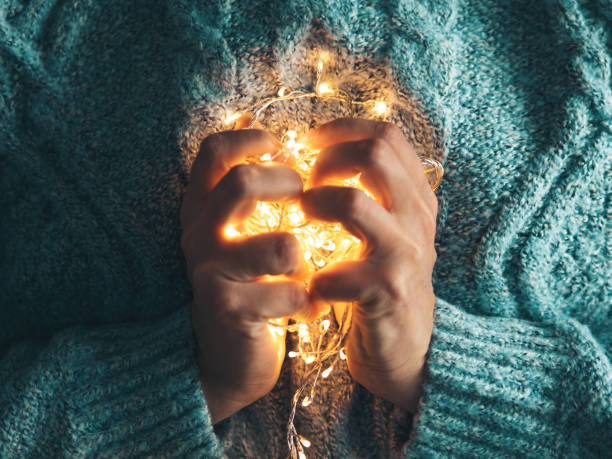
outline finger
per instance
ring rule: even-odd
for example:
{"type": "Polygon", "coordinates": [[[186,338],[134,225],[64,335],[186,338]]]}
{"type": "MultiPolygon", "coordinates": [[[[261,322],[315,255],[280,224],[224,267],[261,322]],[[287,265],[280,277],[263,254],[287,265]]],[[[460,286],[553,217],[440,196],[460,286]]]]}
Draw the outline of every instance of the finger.
{"type": "Polygon", "coordinates": [[[322,186],[308,190],[302,194],[301,200],[303,211],[315,218],[326,221],[339,221],[346,229],[364,242],[370,250],[388,249],[392,248],[397,236],[394,232],[395,222],[392,216],[379,204],[369,197],[362,191],[355,188],[331,186],[322,186]]]}
{"type": "Polygon", "coordinates": [[[251,322],[266,322],[270,319],[285,317],[296,317],[307,319],[316,317],[317,310],[311,305],[308,294],[302,283],[287,281],[268,280],[253,282],[228,282],[224,288],[226,290],[224,307],[233,314],[251,322]]]}
{"type": "Polygon", "coordinates": [[[324,149],[319,155],[312,171],[312,182],[314,186],[319,185],[330,179],[345,179],[361,173],[360,180],[371,192],[375,194],[388,210],[401,207],[410,196],[410,180],[407,173],[390,144],[384,139],[374,138],[334,144],[324,149]]]}
{"type": "Polygon", "coordinates": [[[191,173],[191,186],[200,193],[207,194],[227,172],[235,165],[248,156],[267,153],[275,153],[280,147],[280,142],[273,135],[266,131],[258,129],[240,129],[231,131],[224,131],[210,135],[202,142],[199,153],[194,163],[191,173]]]}
{"type": "Polygon", "coordinates": [[[401,148],[413,149],[410,145],[399,128],[393,124],[381,121],[356,118],[339,118],[322,125],[312,130],[308,133],[306,141],[311,148],[318,149],[324,149],[330,146],[338,143],[362,140],[370,138],[382,138],[394,143],[398,143],[401,148]]]}
{"type": "Polygon", "coordinates": [[[337,143],[355,141],[371,138],[386,140],[392,147],[406,172],[406,180],[412,182],[408,186],[424,199],[430,214],[437,212],[437,200],[423,169],[423,164],[412,145],[407,141],[402,132],[398,127],[390,123],[380,121],[352,118],[340,118],[325,124],[313,130],[309,133],[305,142],[312,148],[324,149],[337,143]]]}
{"type": "Polygon", "coordinates": [[[418,157],[412,145],[408,142],[399,128],[393,124],[381,121],[355,118],[340,118],[324,124],[313,130],[307,136],[306,143],[312,148],[321,150],[338,143],[362,140],[370,138],[378,138],[386,140],[394,149],[400,161],[408,172],[419,170],[419,174],[414,173],[416,182],[420,188],[426,185],[431,193],[427,179],[422,171],[421,161],[418,157]]]}
{"type": "Polygon", "coordinates": [[[241,240],[228,241],[224,244],[222,257],[219,266],[220,271],[229,279],[236,281],[249,281],[257,277],[268,275],[292,275],[301,271],[303,263],[299,246],[295,236],[288,233],[264,233],[241,240]]]}
{"type": "Polygon", "coordinates": [[[302,191],[302,181],[298,173],[286,166],[278,164],[242,164],[233,167],[221,180],[211,192],[205,206],[204,217],[207,223],[214,225],[219,229],[227,223],[245,218],[252,212],[257,201],[279,201],[284,199],[297,198],[302,191]]]}
{"type": "Polygon", "coordinates": [[[340,302],[349,302],[354,301],[367,302],[376,296],[377,287],[374,282],[376,276],[373,267],[361,261],[349,261],[335,264],[326,269],[315,274],[311,280],[310,291],[311,301],[340,302]]]}

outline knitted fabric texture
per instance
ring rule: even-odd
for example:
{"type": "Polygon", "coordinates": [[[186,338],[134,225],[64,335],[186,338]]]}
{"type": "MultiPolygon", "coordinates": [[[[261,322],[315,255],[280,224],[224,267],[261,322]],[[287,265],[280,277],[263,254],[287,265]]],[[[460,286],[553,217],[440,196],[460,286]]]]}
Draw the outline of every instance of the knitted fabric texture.
{"type": "MultiPolygon", "coordinates": [[[[284,457],[287,453],[284,434],[289,405],[303,368],[288,360],[273,392],[212,428],[199,382],[189,308],[192,296],[180,247],[179,209],[191,162],[204,135],[217,129],[224,106],[237,106],[276,91],[282,81],[298,88],[312,81],[299,62],[315,45],[329,48],[339,57],[346,77],[369,91],[383,88],[402,98],[408,110],[396,121],[421,151],[442,161],[447,171],[440,187],[434,286],[436,296],[435,321],[422,402],[414,418],[356,384],[344,369],[320,385],[321,398],[298,415],[297,430],[312,441],[310,457],[442,457],[447,456],[610,457],[612,446],[612,332],[610,283],[610,180],[612,141],[612,6],[607,1],[415,1],[203,1],[199,2],[6,0],[0,4],[0,128],[2,271],[0,286],[0,457],[105,456],[284,457]]],[[[295,120],[318,120],[315,111],[297,111],[295,120]]]]}

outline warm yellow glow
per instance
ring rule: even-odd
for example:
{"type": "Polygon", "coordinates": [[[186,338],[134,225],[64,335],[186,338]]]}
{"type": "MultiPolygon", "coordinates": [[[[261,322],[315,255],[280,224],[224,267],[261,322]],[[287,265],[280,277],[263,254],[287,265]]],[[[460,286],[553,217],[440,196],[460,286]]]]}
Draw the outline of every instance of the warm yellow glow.
{"type": "Polygon", "coordinates": [[[323,378],[327,378],[330,374],[333,369],[333,366],[330,366],[321,373],[321,375],[323,378]]]}
{"type": "Polygon", "coordinates": [[[267,326],[268,329],[272,335],[279,336],[284,336],[284,332],[285,333],[283,328],[276,326],[275,326],[272,324],[268,323],[267,326]]]}
{"type": "Polygon", "coordinates": [[[375,101],[374,105],[372,109],[374,113],[381,116],[386,114],[388,109],[387,104],[381,101],[375,101]]]}
{"type": "Polygon", "coordinates": [[[316,89],[317,89],[317,93],[320,95],[330,95],[334,94],[334,90],[330,88],[329,83],[325,82],[321,82],[323,83],[320,83],[316,89]]]}
{"type": "MultiPolygon", "coordinates": [[[[252,215],[244,222],[234,226],[228,225],[223,228],[223,236],[228,239],[274,231],[289,232],[295,236],[301,249],[308,277],[338,261],[357,259],[361,253],[361,241],[337,223],[327,223],[309,220],[296,202],[258,202],[252,215]]],[[[309,367],[305,377],[293,398],[293,413],[288,424],[288,439],[291,459],[307,459],[302,447],[310,447],[310,442],[297,433],[293,420],[295,410],[304,391],[308,389],[309,395],[302,398],[301,405],[305,407],[312,403],[319,375],[323,378],[328,378],[338,361],[347,360],[344,346],[350,322],[350,314],[345,312],[338,328],[330,329],[331,321],[326,319],[309,324],[299,322],[288,324],[287,319],[271,320],[268,325],[269,332],[281,342],[286,331],[298,333],[297,348],[286,353],[289,358],[300,358],[309,367]]],[[[263,98],[245,112],[252,113],[251,128],[269,105],[280,101],[307,98],[327,98],[341,100],[351,107],[360,106],[368,109],[372,115],[382,117],[389,114],[391,108],[384,100],[353,100],[349,94],[325,81],[324,66],[333,58],[327,50],[315,51],[316,61],[316,81],[313,85],[315,89],[295,90],[283,85],[278,90],[277,96],[263,98]]],[[[310,148],[300,141],[296,130],[287,130],[281,140],[281,149],[272,155],[268,153],[248,159],[261,162],[276,161],[285,162],[300,174],[306,190],[312,186],[310,175],[319,151],[310,148]]],[[[434,191],[440,183],[443,172],[441,165],[435,160],[422,160],[425,173],[434,191]]],[[[360,189],[373,199],[377,199],[361,183],[359,174],[347,179],[334,181],[334,185],[354,187],[360,189]]],[[[240,112],[228,112],[223,120],[227,126],[232,125],[244,115],[240,112]]]]}
{"type": "Polygon", "coordinates": [[[223,231],[224,237],[227,239],[233,239],[240,236],[240,234],[233,225],[226,225],[223,231]]]}
{"type": "Polygon", "coordinates": [[[238,112],[227,112],[224,121],[225,125],[228,126],[232,124],[239,119],[242,115],[242,113],[238,112]]]}

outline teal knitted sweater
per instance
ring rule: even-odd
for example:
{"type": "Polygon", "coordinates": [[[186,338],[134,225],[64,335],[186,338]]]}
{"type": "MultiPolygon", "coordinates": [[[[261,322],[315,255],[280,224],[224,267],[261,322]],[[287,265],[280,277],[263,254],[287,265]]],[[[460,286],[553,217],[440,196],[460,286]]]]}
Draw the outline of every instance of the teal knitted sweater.
{"type": "Polygon", "coordinates": [[[0,179],[2,262],[0,285],[0,457],[181,456],[280,457],[287,454],[284,435],[290,400],[303,369],[287,360],[277,387],[267,396],[213,427],[200,388],[189,309],[191,292],[181,251],[178,213],[192,158],[203,135],[213,130],[224,106],[274,92],[286,78],[299,86],[301,73],[291,74],[291,60],[320,43],[385,70],[397,93],[410,94],[435,128],[446,175],[440,188],[434,287],[437,299],[423,398],[414,417],[369,393],[342,370],[322,384],[320,400],[298,414],[297,429],[313,442],[310,457],[432,457],[445,456],[612,457],[612,332],[610,284],[610,179],[612,148],[612,6],[608,1],[354,0],[186,1],[3,0],[0,4],[0,179]]]}

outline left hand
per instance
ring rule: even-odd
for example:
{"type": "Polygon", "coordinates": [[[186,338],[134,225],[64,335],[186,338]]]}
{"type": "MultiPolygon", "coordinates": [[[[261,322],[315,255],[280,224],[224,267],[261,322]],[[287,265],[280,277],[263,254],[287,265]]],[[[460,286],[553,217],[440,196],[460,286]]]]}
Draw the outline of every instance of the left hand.
{"type": "Polygon", "coordinates": [[[318,128],[310,134],[309,145],[322,150],[313,170],[313,183],[316,187],[305,192],[302,197],[302,208],[312,217],[327,221],[338,221],[365,244],[364,257],[358,261],[341,262],[316,274],[311,282],[311,296],[315,301],[338,302],[354,302],[351,328],[346,343],[349,370],[354,379],[373,393],[411,412],[415,412],[421,392],[425,362],[433,326],[433,311],[435,299],[432,283],[432,273],[436,258],[434,243],[436,230],[437,200],[423,171],[421,163],[414,150],[397,127],[385,122],[347,118],[333,121],[318,128]],[[377,198],[371,198],[357,188],[323,185],[328,179],[344,179],[361,172],[360,182],[377,198]]]}

